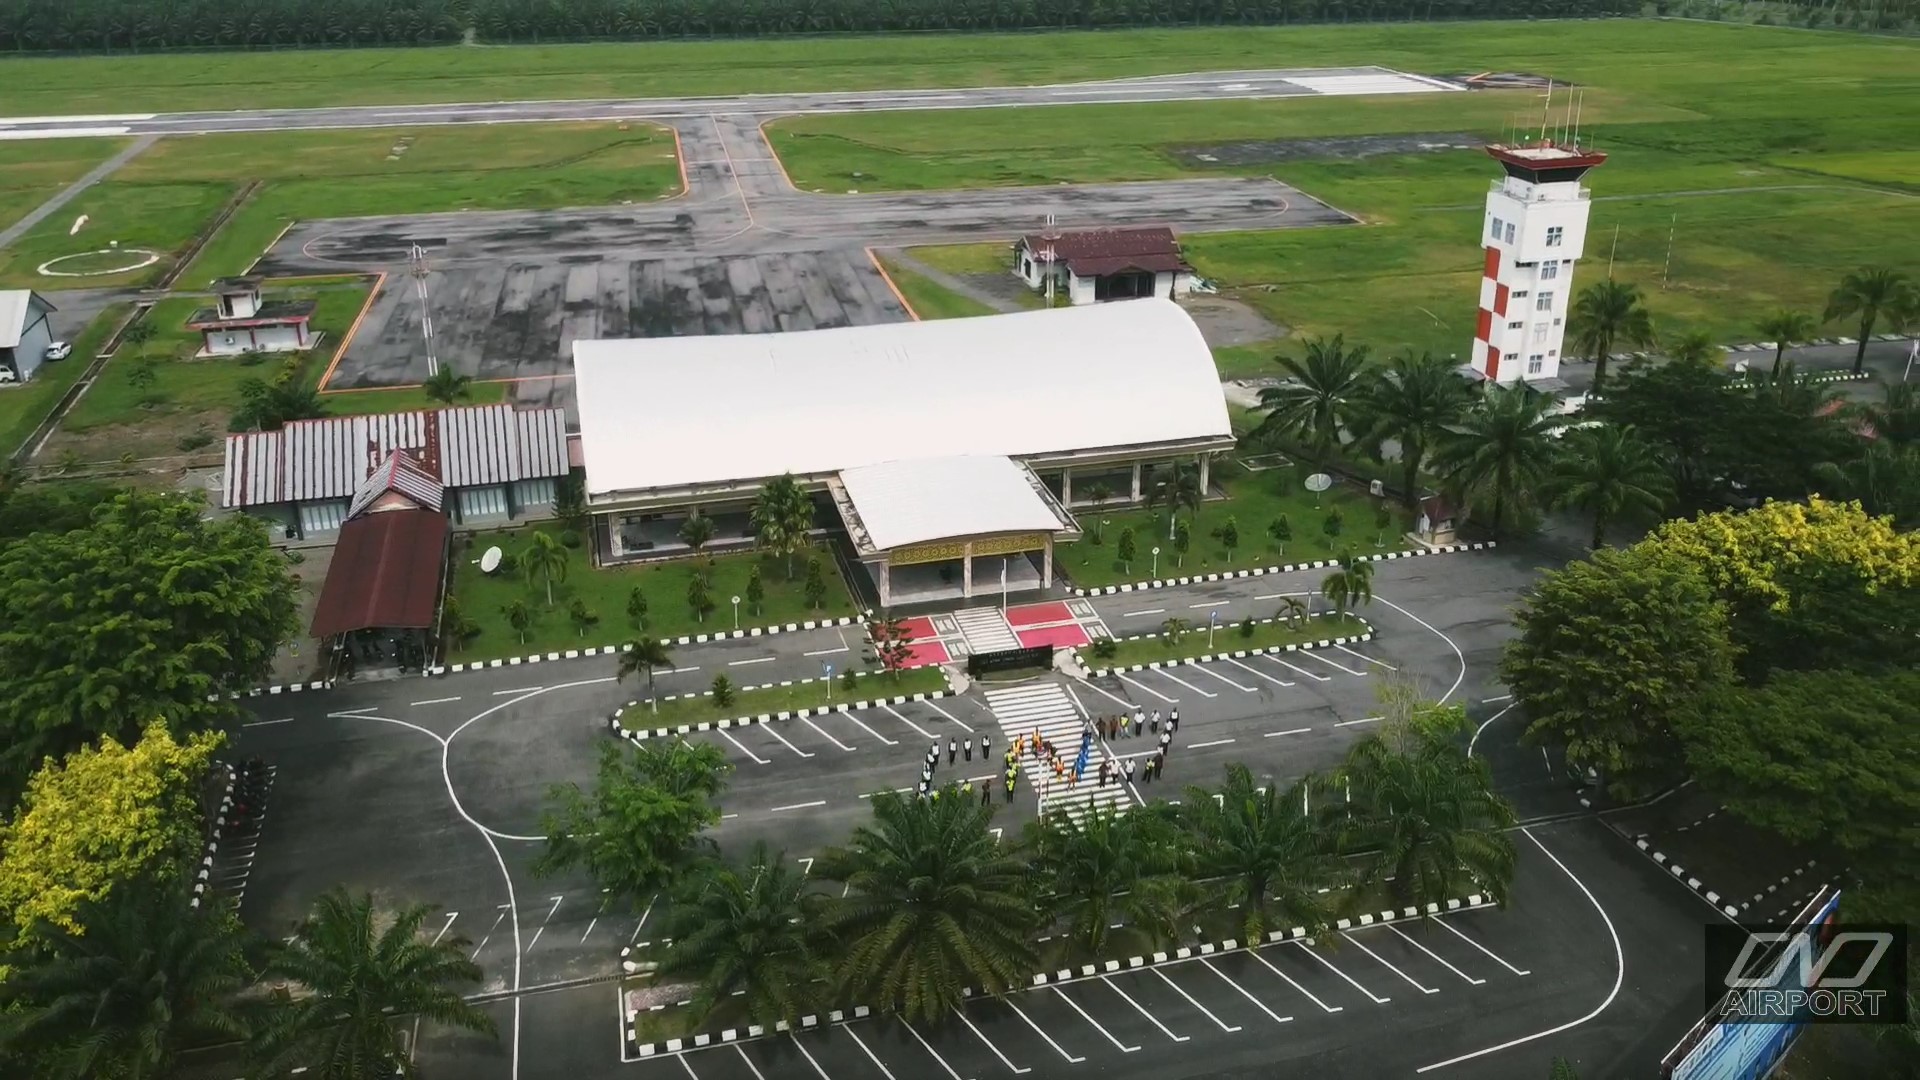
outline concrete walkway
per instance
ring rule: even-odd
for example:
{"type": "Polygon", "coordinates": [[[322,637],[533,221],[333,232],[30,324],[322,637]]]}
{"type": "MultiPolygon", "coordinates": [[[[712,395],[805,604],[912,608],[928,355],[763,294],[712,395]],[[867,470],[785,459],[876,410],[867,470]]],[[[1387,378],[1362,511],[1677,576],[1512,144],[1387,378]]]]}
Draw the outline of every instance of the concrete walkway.
{"type": "Polygon", "coordinates": [[[94,168],[10,226],[0,230],[0,247],[6,247],[92,186],[113,173],[157,141],[158,136],[148,135],[135,139],[129,146],[94,168]]]}
{"type": "Polygon", "coordinates": [[[1015,313],[1025,309],[1003,297],[997,296],[966,281],[960,277],[932,267],[900,249],[884,249],[883,253],[890,262],[928,279],[946,289],[1002,313],[1015,313]]]}

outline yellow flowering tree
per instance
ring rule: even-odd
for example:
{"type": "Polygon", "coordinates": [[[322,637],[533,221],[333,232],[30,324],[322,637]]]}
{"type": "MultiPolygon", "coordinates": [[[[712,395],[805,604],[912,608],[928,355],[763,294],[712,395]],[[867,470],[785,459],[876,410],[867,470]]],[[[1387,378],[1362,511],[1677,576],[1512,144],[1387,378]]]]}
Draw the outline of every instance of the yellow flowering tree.
{"type": "Polygon", "coordinates": [[[121,883],[143,878],[164,879],[186,868],[199,847],[200,817],[198,790],[212,754],[225,740],[219,732],[200,733],[178,742],[163,724],[156,721],[130,749],[108,737],[57,762],[49,759],[32,776],[15,818],[0,831],[0,917],[24,931],[41,919],[72,933],[83,932],[74,915],[84,902],[103,900],[121,883]]]}

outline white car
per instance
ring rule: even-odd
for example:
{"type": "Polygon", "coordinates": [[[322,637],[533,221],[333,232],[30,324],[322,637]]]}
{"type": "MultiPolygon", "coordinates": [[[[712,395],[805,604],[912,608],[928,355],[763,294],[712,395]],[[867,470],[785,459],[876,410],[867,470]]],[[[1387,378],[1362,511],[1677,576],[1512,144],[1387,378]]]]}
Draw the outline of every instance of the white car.
{"type": "Polygon", "coordinates": [[[0,384],[11,384],[17,382],[17,377],[14,371],[10,367],[0,366],[0,384]]]}
{"type": "Polygon", "coordinates": [[[57,341],[49,344],[46,348],[43,359],[48,362],[60,361],[69,357],[72,352],[71,342],[57,341]]]}

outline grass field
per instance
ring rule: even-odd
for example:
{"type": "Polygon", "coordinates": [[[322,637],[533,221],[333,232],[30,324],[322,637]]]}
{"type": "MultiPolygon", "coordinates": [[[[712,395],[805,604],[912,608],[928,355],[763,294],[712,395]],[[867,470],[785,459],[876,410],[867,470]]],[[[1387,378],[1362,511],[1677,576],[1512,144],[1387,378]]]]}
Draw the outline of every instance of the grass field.
{"type": "Polygon", "coordinates": [[[760,613],[742,602],[739,625],[743,628],[854,615],[852,599],[833,559],[825,552],[818,552],[828,588],[824,605],[818,610],[808,609],[803,595],[804,561],[796,560],[794,581],[787,582],[784,562],[751,553],[724,555],[713,560],[710,594],[716,606],[703,622],[695,618],[686,599],[696,559],[677,559],[624,568],[594,569],[586,544],[572,549],[564,580],[554,583],[554,605],[547,606],[544,581],[529,582],[523,575],[483,574],[469,564],[493,544],[514,555],[528,547],[533,531],[562,531],[550,523],[476,534],[465,552],[456,549],[451,592],[462,612],[481,626],[481,632],[468,647],[448,657],[455,662],[569,649],[627,639],[639,633],[627,621],[626,606],[630,590],[639,586],[649,603],[645,633],[664,638],[733,629],[732,595],[743,595],[752,566],[759,564],[766,596],[760,613]],[[536,617],[523,645],[501,610],[515,600],[525,601],[536,617]],[[568,609],[576,597],[601,619],[583,638],[568,618],[568,609]]]}
{"type": "Polygon", "coordinates": [[[626,712],[622,718],[624,727],[641,730],[785,712],[884,697],[938,692],[947,688],[946,678],[939,667],[922,667],[891,674],[875,671],[858,673],[854,688],[846,689],[836,674],[831,689],[825,680],[786,686],[774,685],[736,692],[733,702],[722,707],[710,696],[677,697],[650,707],[645,702],[645,679],[635,682],[641,706],[626,712]]]}
{"type": "Polygon", "coordinates": [[[994,309],[970,297],[959,294],[919,273],[903,268],[883,258],[881,262],[888,276],[909,305],[914,314],[923,320],[954,318],[996,314],[994,309]]]}
{"type": "Polygon", "coordinates": [[[1100,657],[1090,652],[1082,659],[1092,668],[1115,667],[1200,657],[1205,655],[1242,650],[1263,649],[1364,633],[1368,628],[1362,620],[1346,615],[1318,614],[1298,625],[1281,621],[1255,622],[1250,635],[1244,633],[1240,623],[1223,624],[1214,631],[1212,647],[1208,645],[1207,623],[1204,617],[1186,620],[1190,627],[1175,640],[1158,631],[1152,636],[1115,642],[1115,654],[1111,657],[1100,657]]]}
{"type": "Polygon", "coordinates": [[[40,141],[0,141],[0,229],[10,225],[124,146],[124,140],[106,139],[59,139],[40,141]]]}
{"type": "MultiPolygon", "coordinates": [[[[30,287],[38,290],[148,285],[163,276],[206,221],[235,193],[232,184],[191,182],[135,184],[109,180],[96,184],[0,252],[0,287],[30,287]],[[94,274],[84,277],[56,277],[38,274],[37,267],[56,257],[108,249],[116,242],[121,249],[142,249],[162,255],[154,264],[119,274],[94,274]],[[72,229],[81,214],[89,219],[75,234],[72,229]]],[[[123,252],[125,266],[142,260],[139,254],[123,252]]]]}

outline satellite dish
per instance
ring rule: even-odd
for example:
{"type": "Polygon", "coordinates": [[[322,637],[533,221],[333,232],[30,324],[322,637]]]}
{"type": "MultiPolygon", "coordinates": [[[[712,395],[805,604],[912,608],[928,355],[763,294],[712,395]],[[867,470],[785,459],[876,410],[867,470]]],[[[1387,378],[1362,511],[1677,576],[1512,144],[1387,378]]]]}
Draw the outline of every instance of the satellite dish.
{"type": "Polygon", "coordinates": [[[480,567],[483,572],[490,574],[497,569],[502,559],[502,549],[497,546],[491,546],[483,555],[480,561],[480,567]]]}
{"type": "Polygon", "coordinates": [[[1304,482],[1306,489],[1317,494],[1327,490],[1333,485],[1333,478],[1327,473],[1316,473],[1307,477],[1304,482]]]}

